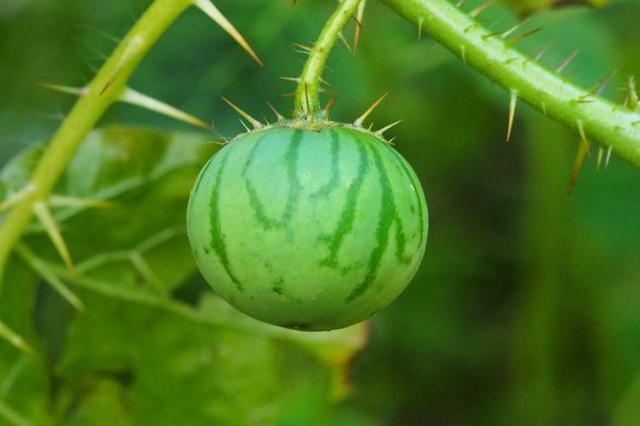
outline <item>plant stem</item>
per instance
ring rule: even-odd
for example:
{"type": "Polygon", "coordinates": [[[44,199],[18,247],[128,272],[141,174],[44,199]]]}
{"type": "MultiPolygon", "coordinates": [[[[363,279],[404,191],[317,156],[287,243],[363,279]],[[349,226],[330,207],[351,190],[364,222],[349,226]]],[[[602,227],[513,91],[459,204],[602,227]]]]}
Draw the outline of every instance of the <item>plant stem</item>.
{"type": "Polygon", "coordinates": [[[0,286],[2,285],[4,269],[9,255],[24,229],[32,218],[34,206],[37,202],[45,200],[79,145],[107,109],[118,100],[126,88],[127,81],[145,55],[166,30],[182,13],[186,8],[192,4],[192,0],[155,0],[122,41],[91,82],[85,89],[68,116],[54,135],[32,174],[30,182],[32,189],[9,213],[0,227],[0,286]]]}
{"type": "Polygon", "coordinates": [[[342,30],[354,14],[361,0],[342,0],[335,11],[328,20],[315,43],[305,64],[297,84],[294,108],[294,115],[297,117],[313,117],[318,115],[321,111],[321,107],[318,93],[323,71],[329,54],[336,42],[342,30]]]}
{"type": "Polygon", "coordinates": [[[613,103],[591,92],[578,87],[545,68],[514,48],[508,40],[489,31],[461,10],[446,0],[382,0],[404,17],[418,25],[457,56],[499,85],[540,110],[556,121],[575,128],[582,125],[587,136],[606,146],[610,146],[617,155],[636,167],[640,167],[640,115],[628,108],[613,103]]]}

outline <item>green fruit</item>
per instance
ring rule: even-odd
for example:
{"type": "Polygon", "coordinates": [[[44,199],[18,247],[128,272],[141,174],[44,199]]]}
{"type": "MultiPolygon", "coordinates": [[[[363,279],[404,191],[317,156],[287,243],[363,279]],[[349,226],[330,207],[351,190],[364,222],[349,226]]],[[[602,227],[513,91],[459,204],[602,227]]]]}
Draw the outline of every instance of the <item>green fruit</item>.
{"type": "Polygon", "coordinates": [[[187,216],[188,234],[198,266],[205,278],[224,299],[248,315],[269,323],[302,330],[328,330],[344,327],[366,319],[388,305],[403,291],[414,275],[424,254],[427,232],[427,208],[419,180],[407,162],[378,135],[358,127],[330,122],[286,121],[238,136],[211,158],[200,173],[190,197],[187,216]]]}

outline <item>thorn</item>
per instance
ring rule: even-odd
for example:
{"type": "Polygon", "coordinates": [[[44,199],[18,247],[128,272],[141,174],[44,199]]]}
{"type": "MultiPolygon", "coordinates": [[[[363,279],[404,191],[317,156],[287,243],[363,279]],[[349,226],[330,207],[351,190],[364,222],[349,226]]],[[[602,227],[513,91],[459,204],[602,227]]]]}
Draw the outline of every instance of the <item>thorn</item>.
{"type": "Polygon", "coordinates": [[[501,38],[505,39],[507,38],[516,31],[524,26],[530,19],[530,17],[526,18],[509,29],[501,34],[501,38]]]}
{"type": "Polygon", "coordinates": [[[597,171],[600,171],[603,158],[604,154],[604,148],[603,146],[599,146],[598,150],[597,161],[597,168],[596,166],[597,171]]]}
{"type": "Polygon", "coordinates": [[[607,150],[605,161],[605,169],[608,169],[610,163],[612,151],[612,146],[610,145],[607,150]]]}
{"type": "Polygon", "coordinates": [[[460,45],[461,57],[461,58],[464,64],[466,65],[466,49],[464,45],[462,45],[461,47],[460,45]]]}
{"type": "Polygon", "coordinates": [[[386,97],[389,93],[385,93],[372,104],[361,116],[354,121],[354,125],[357,126],[361,126],[364,121],[386,97]]]}
{"type": "Polygon", "coordinates": [[[256,61],[260,66],[264,66],[262,62],[241,34],[215,6],[210,0],[194,0],[194,5],[202,11],[221,27],[256,61]]]}
{"type": "Polygon", "coordinates": [[[420,17],[418,23],[418,39],[420,40],[422,36],[422,29],[424,17],[420,17]]]}
{"type": "Polygon", "coordinates": [[[615,76],[617,74],[617,70],[614,70],[606,76],[597,83],[594,86],[592,90],[590,90],[590,93],[594,94],[599,95],[607,88],[611,81],[615,76]]]}
{"type": "Polygon", "coordinates": [[[168,104],[143,94],[131,88],[126,88],[120,99],[123,102],[138,106],[175,119],[205,129],[209,130],[213,129],[213,126],[201,120],[168,104]]]}
{"type": "Polygon", "coordinates": [[[542,30],[542,29],[543,28],[540,27],[533,29],[522,34],[517,36],[507,42],[511,45],[515,45],[534,35],[542,30]]]}
{"type": "Polygon", "coordinates": [[[119,44],[121,41],[121,39],[95,26],[83,24],[79,24],[80,28],[82,28],[90,30],[95,32],[100,35],[104,38],[111,41],[115,44],[119,44]]]}
{"type": "Polygon", "coordinates": [[[57,225],[47,206],[42,200],[34,204],[34,212],[40,221],[60,256],[63,260],[69,272],[74,273],[74,268],[69,251],[57,225]]]}
{"type": "Polygon", "coordinates": [[[366,5],[366,0],[362,0],[358,6],[355,17],[355,23],[356,23],[354,35],[353,46],[353,54],[355,54],[359,45],[359,41],[362,28],[364,13],[366,5]]]}
{"type": "Polygon", "coordinates": [[[338,35],[339,38],[349,52],[353,54],[353,50],[344,36],[345,35],[341,32],[339,32],[338,35]]]}
{"type": "MultiPolygon", "coordinates": [[[[127,103],[141,107],[173,118],[207,130],[212,130],[213,126],[189,114],[175,108],[169,105],[130,88],[126,88],[118,100],[127,103]]],[[[50,84],[40,84],[44,87],[53,90],[79,96],[86,94],[86,88],[79,88],[50,84]]]]}
{"type": "Polygon", "coordinates": [[[590,144],[590,143],[586,135],[584,128],[584,124],[582,120],[578,120],[577,125],[578,130],[580,138],[580,142],[584,144],[586,146],[588,155],[591,155],[590,144]]]}
{"type": "Polygon", "coordinates": [[[553,44],[553,41],[551,41],[546,45],[532,58],[534,62],[540,62],[541,60],[548,51],[553,44]]]}
{"type": "Polygon", "coordinates": [[[491,5],[493,1],[492,0],[488,0],[483,3],[474,9],[470,12],[469,11],[469,15],[473,18],[477,17],[480,14],[484,11],[491,5]]]}
{"type": "Polygon", "coordinates": [[[464,4],[466,0],[460,0],[456,3],[456,7],[460,7],[464,4]]]}
{"type": "Polygon", "coordinates": [[[571,195],[576,185],[578,176],[582,168],[584,160],[587,154],[588,149],[586,143],[585,144],[582,139],[578,148],[568,187],[567,196],[571,195]]]}
{"type": "Polygon", "coordinates": [[[580,49],[577,49],[571,53],[564,61],[563,63],[562,63],[556,68],[555,72],[559,74],[576,58],[580,51],[580,49]]]}
{"type": "Polygon", "coordinates": [[[290,81],[296,83],[297,83],[301,80],[300,79],[299,77],[291,77],[281,76],[280,79],[286,81],[290,81]]]}
{"type": "Polygon", "coordinates": [[[511,90],[511,94],[509,106],[508,127],[507,132],[507,136],[506,140],[508,144],[510,141],[512,133],[517,103],[518,97],[518,92],[515,90],[511,90]]]}
{"type": "Polygon", "coordinates": [[[253,127],[254,129],[258,129],[263,127],[263,124],[251,116],[246,112],[241,109],[229,100],[223,96],[221,98],[235,111],[242,117],[246,119],[253,127]]]}
{"type": "Polygon", "coordinates": [[[327,103],[324,109],[323,110],[323,115],[327,120],[329,117],[330,112],[334,105],[337,98],[337,95],[334,95],[327,103]]]}
{"type": "Polygon", "coordinates": [[[323,84],[327,85],[328,86],[332,86],[331,84],[322,77],[319,77],[319,81],[323,84]]]}
{"type": "Polygon", "coordinates": [[[0,337],[8,342],[18,349],[25,353],[30,355],[34,353],[30,346],[26,342],[23,338],[10,328],[0,319],[0,337]]]}
{"type": "Polygon", "coordinates": [[[246,132],[250,132],[251,130],[245,122],[241,119],[239,119],[239,121],[246,131],[246,132]]]}
{"type": "Polygon", "coordinates": [[[390,139],[386,142],[390,145],[394,145],[394,140],[395,142],[396,137],[394,137],[390,139]]]}
{"type": "Polygon", "coordinates": [[[381,136],[383,136],[384,133],[398,124],[403,121],[402,119],[394,122],[376,131],[375,133],[381,136]]]}
{"type": "Polygon", "coordinates": [[[266,101],[267,104],[272,111],[276,117],[277,121],[280,121],[285,120],[285,117],[279,113],[273,105],[268,101],[266,101]]]}
{"type": "Polygon", "coordinates": [[[293,43],[292,45],[296,48],[297,48],[308,53],[309,53],[312,51],[312,47],[299,43],[293,43]]]}
{"type": "Polygon", "coordinates": [[[76,87],[66,86],[54,84],[44,83],[40,83],[40,86],[51,90],[59,92],[73,95],[78,96],[82,96],[86,94],[86,87],[76,87]]]}
{"type": "Polygon", "coordinates": [[[634,76],[630,76],[628,80],[628,92],[629,100],[631,108],[637,112],[640,112],[640,100],[638,96],[638,93],[636,89],[636,84],[634,76]]]}
{"type": "Polygon", "coordinates": [[[543,113],[543,115],[547,116],[547,109],[546,102],[542,102],[540,106],[543,113]]]}
{"type": "Polygon", "coordinates": [[[496,36],[498,36],[502,34],[500,31],[495,31],[497,32],[492,32],[484,35],[481,37],[485,40],[496,36]]]}

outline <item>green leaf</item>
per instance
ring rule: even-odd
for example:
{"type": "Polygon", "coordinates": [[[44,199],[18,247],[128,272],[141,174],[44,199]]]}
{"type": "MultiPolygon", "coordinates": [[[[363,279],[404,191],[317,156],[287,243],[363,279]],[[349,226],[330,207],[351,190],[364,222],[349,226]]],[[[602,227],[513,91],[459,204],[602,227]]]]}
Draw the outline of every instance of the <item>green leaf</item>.
{"type": "MultiPolygon", "coordinates": [[[[61,263],[43,228],[34,221],[22,244],[29,249],[20,251],[38,266],[40,275],[67,286],[86,305],[84,312],[75,312],[51,289],[40,293],[35,338],[51,374],[47,379],[56,383],[55,394],[43,383],[31,389],[50,400],[56,424],[69,425],[133,424],[138,425],[276,424],[299,416],[291,414],[301,410],[315,415],[304,424],[319,424],[317,418],[328,420],[330,403],[349,394],[347,375],[350,360],[365,344],[368,329],[363,324],[335,332],[317,333],[298,332],[267,325],[241,314],[215,295],[198,275],[185,232],[185,208],[189,192],[199,170],[217,147],[200,135],[166,134],[149,130],[116,128],[93,132],[80,148],[54,192],[57,196],[107,201],[107,205],[84,203],[50,206],[75,263],[75,272],[69,272],[61,263]]],[[[0,182],[13,192],[23,187],[40,150],[35,147],[12,161],[0,175],[0,182]]],[[[8,283],[9,289],[18,289],[23,278],[8,283]]],[[[26,270],[36,289],[37,275],[26,270]]],[[[31,304],[36,294],[24,294],[31,304]]],[[[23,410],[29,420],[34,418],[30,410],[23,410]]]]}

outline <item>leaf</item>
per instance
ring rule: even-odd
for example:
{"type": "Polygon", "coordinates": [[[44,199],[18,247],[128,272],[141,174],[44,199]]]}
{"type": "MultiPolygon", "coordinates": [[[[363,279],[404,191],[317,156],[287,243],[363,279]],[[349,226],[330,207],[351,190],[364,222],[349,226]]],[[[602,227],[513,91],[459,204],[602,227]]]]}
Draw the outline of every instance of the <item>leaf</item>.
{"type": "MultiPolygon", "coordinates": [[[[11,418],[18,419],[27,419],[38,424],[45,423],[48,416],[46,412],[48,399],[49,379],[46,368],[42,361],[32,354],[27,355],[5,342],[0,340],[0,402],[5,408],[4,412],[11,418]]],[[[15,332],[25,339],[30,348],[37,348],[38,344],[33,317],[33,313],[38,283],[38,277],[16,258],[13,258],[7,270],[7,281],[10,285],[4,286],[0,300],[0,318],[15,332]]],[[[0,415],[0,424],[5,424],[1,421],[4,416],[0,415]]]]}
{"type": "MultiPolygon", "coordinates": [[[[68,318],[68,322],[37,320],[38,335],[56,387],[54,394],[45,385],[33,388],[51,398],[55,423],[66,425],[134,424],[139,425],[275,424],[298,406],[312,407],[318,418],[328,419],[330,403],[350,392],[347,376],[350,359],[364,346],[367,334],[365,324],[330,333],[303,333],[267,325],[241,314],[215,295],[198,275],[186,237],[184,223],[187,198],[198,171],[216,148],[198,135],[172,135],[141,129],[112,128],[92,133],[82,145],[55,190],[57,196],[109,201],[106,208],[80,203],[50,208],[74,257],[75,272],[69,272],[60,261],[41,226],[34,222],[23,240],[39,266],[68,286],[83,302],[86,308],[82,313],[73,312],[53,291],[44,291],[37,310],[68,318]]],[[[5,186],[19,188],[39,151],[33,148],[12,161],[0,178],[5,186]]]]}

